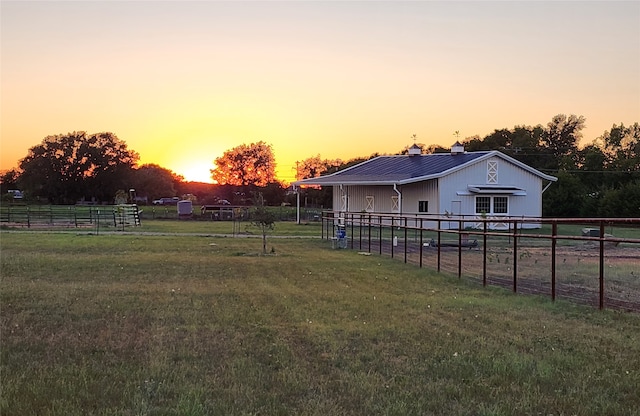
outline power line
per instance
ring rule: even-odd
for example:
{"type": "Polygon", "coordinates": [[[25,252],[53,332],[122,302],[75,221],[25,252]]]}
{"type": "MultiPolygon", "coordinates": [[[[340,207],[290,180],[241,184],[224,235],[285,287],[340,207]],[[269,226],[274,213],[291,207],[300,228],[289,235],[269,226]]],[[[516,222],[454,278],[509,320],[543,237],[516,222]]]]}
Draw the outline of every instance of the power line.
{"type": "Polygon", "coordinates": [[[628,171],[601,170],[583,170],[575,169],[577,170],[554,169],[536,169],[542,172],[557,173],[561,172],[574,173],[586,173],[621,174],[640,174],[640,170],[628,171]]]}

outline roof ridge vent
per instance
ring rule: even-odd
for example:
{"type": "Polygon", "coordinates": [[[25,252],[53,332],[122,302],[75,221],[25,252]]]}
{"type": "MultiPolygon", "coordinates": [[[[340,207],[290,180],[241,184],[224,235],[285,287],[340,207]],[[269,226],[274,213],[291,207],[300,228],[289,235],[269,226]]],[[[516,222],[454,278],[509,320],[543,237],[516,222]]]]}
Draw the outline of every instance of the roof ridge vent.
{"type": "Polygon", "coordinates": [[[451,150],[451,155],[456,155],[463,154],[465,153],[464,146],[465,145],[463,145],[457,141],[452,145],[451,150]]]}

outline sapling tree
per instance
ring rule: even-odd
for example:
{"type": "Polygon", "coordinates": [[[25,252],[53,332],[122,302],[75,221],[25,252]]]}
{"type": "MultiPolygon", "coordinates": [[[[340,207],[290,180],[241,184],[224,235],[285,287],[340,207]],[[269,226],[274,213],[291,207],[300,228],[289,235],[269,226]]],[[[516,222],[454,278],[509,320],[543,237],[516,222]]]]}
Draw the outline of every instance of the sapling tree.
{"type": "Polygon", "coordinates": [[[254,196],[254,206],[252,214],[252,224],[260,228],[262,235],[263,254],[267,254],[266,246],[267,234],[268,230],[274,229],[276,217],[275,214],[266,208],[263,194],[258,192],[254,196]]]}

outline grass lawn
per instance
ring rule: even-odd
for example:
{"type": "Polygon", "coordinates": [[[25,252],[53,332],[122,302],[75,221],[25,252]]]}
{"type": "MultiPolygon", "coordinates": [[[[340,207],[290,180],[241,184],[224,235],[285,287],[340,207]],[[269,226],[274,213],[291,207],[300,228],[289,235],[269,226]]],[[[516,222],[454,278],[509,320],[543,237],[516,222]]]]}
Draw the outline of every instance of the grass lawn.
{"type": "Polygon", "coordinates": [[[260,240],[225,237],[138,235],[96,235],[36,232],[11,233],[0,230],[1,415],[562,415],[640,415],[640,316],[599,310],[539,297],[515,295],[502,289],[480,288],[468,282],[376,255],[363,255],[351,250],[330,250],[328,242],[317,239],[270,239],[274,253],[262,257],[260,240]]]}

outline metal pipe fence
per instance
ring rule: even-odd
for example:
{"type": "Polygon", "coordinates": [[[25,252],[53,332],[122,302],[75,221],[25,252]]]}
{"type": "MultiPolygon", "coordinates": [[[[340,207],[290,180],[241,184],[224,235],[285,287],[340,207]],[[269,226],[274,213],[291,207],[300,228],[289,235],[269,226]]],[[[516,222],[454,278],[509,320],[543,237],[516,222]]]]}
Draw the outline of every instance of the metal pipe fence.
{"type": "MultiPolygon", "coordinates": [[[[205,206],[195,206],[192,213],[187,216],[179,216],[176,205],[140,206],[134,204],[114,205],[33,205],[5,203],[0,205],[0,224],[9,224],[16,226],[32,227],[40,225],[70,227],[78,227],[95,225],[97,221],[106,226],[120,226],[123,222],[127,225],[140,225],[140,220],[169,219],[187,219],[209,221],[253,221],[253,206],[205,206]],[[137,224],[130,224],[130,216],[135,214],[137,218],[137,224]]],[[[274,215],[277,221],[295,221],[298,215],[301,221],[308,222],[321,222],[322,208],[302,208],[298,214],[295,207],[285,206],[267,207],[274,215]]]]}
{"type": "Polygon", "coordinates": [[[640,312],[640,218],[590,218],[562,219],[513,217],[496,219],[457,216],[399,215],[324,211],[322,219],[322,238],[336,240],[336,230],[343,230],[344,243],[331,245],[397,258],[405,262],[470,279],[484,285],[508,287],[515,293],[549,295],[552,300],[564,299],[596,306],[600,308],[620,309],[640,312]]]}
{"type": "Polygon", "coordinates": [[[8,205],[2,204],[0,208],[0,223],[15,226],[34,228],[45,226],[67,227],[71,228],[90,227],[102,227],[107,228],[112,227],[121,228],[140,225],[140,217],[137,205],[129,204],[105,206],[85,206],[81,205],[71,206],[43,205],[8,205]]]}

